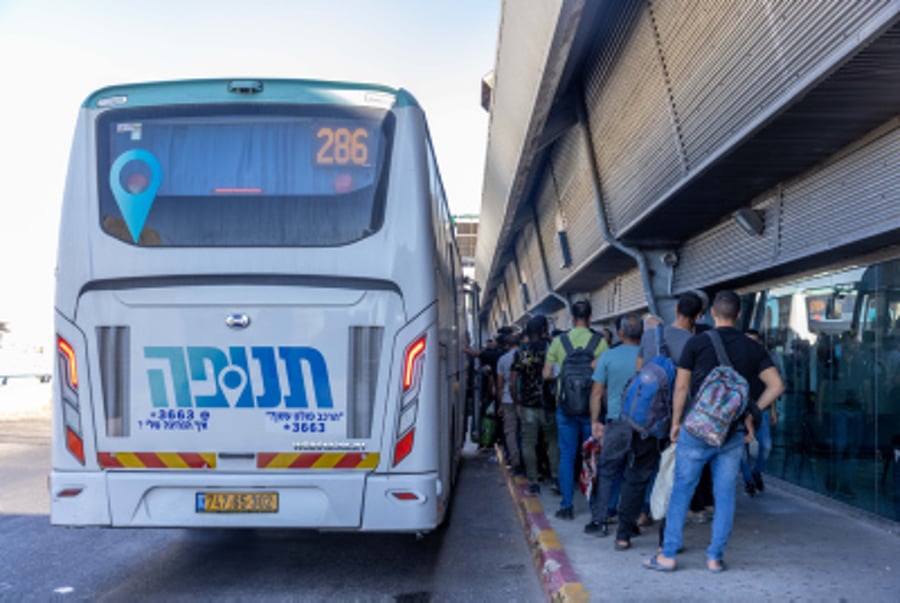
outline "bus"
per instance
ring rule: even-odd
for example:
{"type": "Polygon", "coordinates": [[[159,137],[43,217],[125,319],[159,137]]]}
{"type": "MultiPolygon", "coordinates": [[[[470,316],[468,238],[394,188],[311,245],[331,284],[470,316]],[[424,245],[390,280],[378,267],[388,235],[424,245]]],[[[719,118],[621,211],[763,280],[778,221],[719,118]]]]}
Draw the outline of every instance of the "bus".
{"type": "Polygon", "coordinates": [[[425,533],[438,527],[447,516],[463,443],[462,338],[465,323],[460,255],[423,109],[408,91],[378,85],[286,79],[209,80],[117,84],[92,93],[82,105],[77,119],[61,211],[55,298],[56,359],[52,430],[51,524],[69,526],[148,527],[241,527],[425,533]]]}

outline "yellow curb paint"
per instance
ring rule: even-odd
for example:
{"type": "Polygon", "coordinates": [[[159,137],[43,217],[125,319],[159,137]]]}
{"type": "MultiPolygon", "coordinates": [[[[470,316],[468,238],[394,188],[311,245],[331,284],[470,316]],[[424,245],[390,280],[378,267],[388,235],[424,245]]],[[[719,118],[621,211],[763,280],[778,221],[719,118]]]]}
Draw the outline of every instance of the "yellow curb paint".
{"type": "Polygon", "coordinates": [[[536,539],[537,543],[545,550],[558,550],[563,548],[558,536],[552,529],[544,529],[539,532],[536,539]]]}
{"type": "Polygon", "coordinates": [[[563,585],[554,595],[552,600],[561,603],[587,603],[590,599],[589,593],[582,583],[574,583],[570,582],[563,585]]]}
{"type": "Polygon", "coordinates": [[[521,504],[525,511],[529,513],[536,512],[543,512],[543,508],[542,505],[538,499],[533,497],[527,497],[521,499],[521,504]]]}
{"type": "MultiPolygon", "coordinates": [[[[538,498],[533,496],[521,497],[516,486],[517,479],[527,483],[523,478],[516,477],[506,470],[501,448],[495,444],[495,450],[499,459],[501,470],[507,481],[507,487],[516,505],[517,514],[527,535],[529,530],[529,524],[527,514],[533,512],[543,512],[543,508],[538,498]]],[[[550,528],[539,531],[531,543],[532,552],[536,568],[539,574],[544,572],[542,551],[563,549],[558,537],[554,530],[550,528]]],[[[567,603],[588,603],[590,599],[589,592],[581,582],[565,582],[562,587],[549,597],[552,602],[567,603]]],[[[531,526],[532,534],[536,526],[531,526]]]]}

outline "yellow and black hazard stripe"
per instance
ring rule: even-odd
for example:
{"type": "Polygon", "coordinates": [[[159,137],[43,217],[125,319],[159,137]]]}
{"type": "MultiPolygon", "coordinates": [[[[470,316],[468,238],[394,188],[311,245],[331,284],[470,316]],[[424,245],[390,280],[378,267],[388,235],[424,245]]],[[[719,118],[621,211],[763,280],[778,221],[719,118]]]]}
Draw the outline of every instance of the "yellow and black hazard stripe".
{"type": "Polygon", "coordinates": [[[216,469],[216,454],[206,452],[202,453],[166,452],[98,452],[98,462],[101,468],[108,469],[216,469]]]}
{"type": "Polygon", "coordinates": [[[378,466],[380,453],[352,452],[347,453],[339,452],[322,453],[314,452],[304,452],[302,453],[258,453],[257,458],[257,467],[261,469],[342,469],[372,470],[378,466]]]}

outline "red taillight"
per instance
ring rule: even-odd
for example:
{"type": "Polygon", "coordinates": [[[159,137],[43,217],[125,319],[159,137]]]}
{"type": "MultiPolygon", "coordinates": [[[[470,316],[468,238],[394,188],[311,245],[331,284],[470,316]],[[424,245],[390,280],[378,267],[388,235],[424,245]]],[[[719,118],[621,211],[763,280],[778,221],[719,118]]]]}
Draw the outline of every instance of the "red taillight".
{"type": "Polygon", "coordinates": [[[62,337],[58,337],[58,349],[66,359],[67,365],[67,373],[66,377],[70,386],[76,391],[78,387],[78,381],[76,359],[74,350],[70,344],[64,339],[62,337]]]}
{"type": "Polygon", "coordinates": [[[401,462],[405,458],[409,455],[413,448],[414,434],[415,430],[411,428],[396,444],[394,454],[394,464],[395,466],[401,462]]]}
{"type": "Polygon", "coordinates": [[[72,429],[67,427],[66,430],[66,445],[68,449],[81,463],[83,465],[85,461],[83,443],[82,439],[72,429]]]}
{"type": "Polygon", "coordinates": [[[426,345],[426,338],[424,336],[417,340],[407,349],[405,357],[403,376],[403,391],[406,392],[412,387],[415,374],[416,362],[424,353],[426,345]]]}
{"type": "Polygon", "coordinates": [[[58,498],[64,498],[75,497],[79,495],[83,490],[80,488],[68,488],[58,492],[57,495],[58,498]]]}
{"type": "Polygon", "coordinates": [[[398,491],[390,493],[397,499],[403,501],[419,500],[418,495],[412,492],[402,491],[398,491]]]}

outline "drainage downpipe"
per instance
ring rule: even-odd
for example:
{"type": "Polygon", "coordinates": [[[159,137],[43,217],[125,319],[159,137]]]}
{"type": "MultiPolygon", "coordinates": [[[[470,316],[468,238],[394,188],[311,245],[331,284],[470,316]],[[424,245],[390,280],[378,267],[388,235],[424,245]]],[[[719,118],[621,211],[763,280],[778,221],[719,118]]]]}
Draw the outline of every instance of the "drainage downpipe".
{"type": "Polygon", "coordinates": [[[628,247],[613,236],[609,229],[606,212],[602,197],[595,150],[592,141],[583,92],[577,94],[576,108],[580,125],[588,154],[593,196],[597,205],[600,226],[602,237],[615,248],[630,256],[636,261],[640,271],[643,285],[647,298],[648,306],[651,314],[659,316],[655,295],[652,288],[650,271],[644,254],[636,248],[628,247]]]}

